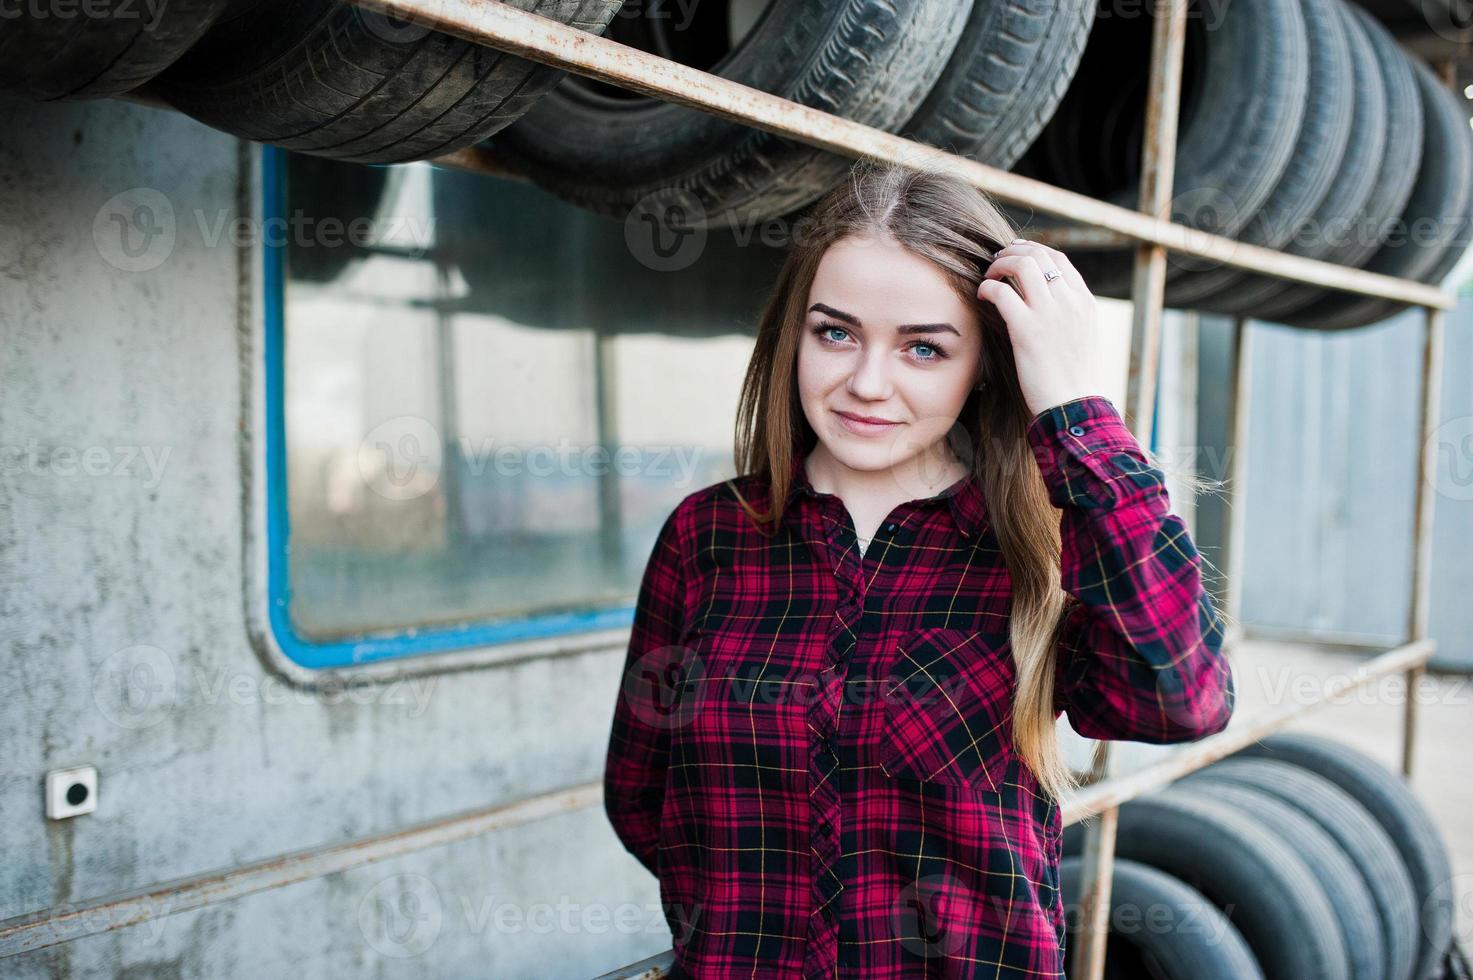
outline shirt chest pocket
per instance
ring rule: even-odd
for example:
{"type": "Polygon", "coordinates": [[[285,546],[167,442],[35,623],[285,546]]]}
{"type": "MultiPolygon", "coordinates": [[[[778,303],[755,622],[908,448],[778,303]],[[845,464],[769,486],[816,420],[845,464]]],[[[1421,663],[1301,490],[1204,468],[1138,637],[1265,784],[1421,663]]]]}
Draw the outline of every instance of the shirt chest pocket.
{"type": "Polygon", "coordinates": [[[925,628],[905,633],[896,641],[880,683],[882,720],[878,761],[887,776],[949,785],[970,790],[994,791],[1001,787],[1012,756],[1011,713],[1014,671],[1007,645],[997,646],[982,633],[948,628],[925,628]]]}

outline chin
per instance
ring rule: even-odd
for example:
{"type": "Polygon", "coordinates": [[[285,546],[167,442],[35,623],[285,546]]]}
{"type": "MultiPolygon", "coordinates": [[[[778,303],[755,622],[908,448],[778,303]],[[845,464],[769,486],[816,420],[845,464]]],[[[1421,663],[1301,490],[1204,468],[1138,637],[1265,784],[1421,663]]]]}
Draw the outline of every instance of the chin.
{"type": "Polygon", "coordinates": [[[833,458],[846,467],[856,471],[877,472],[891,469],[894,464],[890,444],[877,441],[865,441],[846,432],[839,432],[825,443],[828,452],[833,458]]]}

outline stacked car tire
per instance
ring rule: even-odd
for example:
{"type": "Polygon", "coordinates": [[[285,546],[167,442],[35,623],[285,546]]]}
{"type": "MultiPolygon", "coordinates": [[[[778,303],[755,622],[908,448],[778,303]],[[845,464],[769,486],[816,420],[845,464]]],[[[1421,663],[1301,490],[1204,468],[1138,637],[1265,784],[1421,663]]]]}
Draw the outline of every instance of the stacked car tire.
{"type": "MultiPolygon", "coordinates": [[[[1473,142],[1466,103],[1397,43],[1379,22],[1349,0],[1244,0],[1219,7],[1194,1],[1189,8],[1171,220],[1195,229],[1294,254],[1437,285],[1466,251],[1473,191],[1473,142]]],[[[1148,69],[1150,18],[1104,18],[1097,23],[1072,87],[1016,170],[1132,209],[1137,206],[1144,88],[1148,69]]],[[[1376,322],[1406,308],[1406,304],[1317,287],[1185,256],[1169,257],[1165,298],[1168,306],[1261,318],[1309,329],[1341,329],[1376,322]]],[[[1129,297],[1133,249],[1115,248],[1080,253],[1075,263],[1097,294],[1129,297]]],[[[1021,223],[1033,216],[1014,211],[1021,223]]]]}
{"type": "MultiPolygon", "coordinates": [[[[147,21],[145,4],[98,0],[99,16],[12,18],[0,34],[0,91],[38,99],[76,99],[135,93],[241,137],[340,162],[386,164],[428,159],[477,144],[557,197],[611,219],[676,209],[687,226],[746,228],[778,218],[790,224],[845,173],[849,158],[693,108],[592,80],[338,0],[178,0],[147,21]]],[[[680,8],[688,20],[672,24],[670,5],[637,0],[508,0],[526,11],[685,63],[747,86],[1131,208],[1136,206],[1153,7],[1091,0],[743,0],[680,8]]],[[[1464,105],[1370,15],[1349,0],[1190,0],[1172,206],[1173,221],[1256,245],[1426,283],[1440,283],[1466,249],[1473,192],[1473,142],[1464,105]]],[[[1307,328],[1338,329],[1383,320],[1404,304],[1320,288],[1174,253],[1167,268],[1166,305],[1264,318],[1307,328]]],[[[1133,249],[1071,251],[1091,288],[1102,296],[1128,296],[1133,249]]],[[[443,215],[451,248],[457,231],[454,212],[443,215]]],[[[1026,234],[1037,216],[1014,211],[1026,234]]]]}
{"type": "MultiPolygon", "coordinates": [[[[184,0],[159,8],[156,24],[146,21],[150,7],[125,0],[100,0],[96,6],[110,16],[36,16],[7,20],[0,42],[0,88],[36,99],[76,99],[136,92],[165,103],[216,128],[244,138],[343,161],[388,164],[429,158],[475,144],[510,124],[562,78],[565,72],[338,0],[184,0]]],[[[512,5],[593,33],[600,33],[619,8],[621,0],[507,0],[512,5]]]]}
{"type": "MultiPolygon", "coordinates": [[[[1136,963],[1151,961],[1167,980],[1225,980],[1259,976],[1272,980],[1429,980],[1439,977],[1451,945],[1456,897],[1448,849],[1432,820],[1400,775],[1337,741],[1301,733],[1276,733],[1159,791],[1124,804],[1119,811],[1108,955],[1115,975],[1128,976],[1136,963]]],[[[1071,928],[1076,925],[1083,825],[1065,828],[1061,886],[1071,928]]]]}

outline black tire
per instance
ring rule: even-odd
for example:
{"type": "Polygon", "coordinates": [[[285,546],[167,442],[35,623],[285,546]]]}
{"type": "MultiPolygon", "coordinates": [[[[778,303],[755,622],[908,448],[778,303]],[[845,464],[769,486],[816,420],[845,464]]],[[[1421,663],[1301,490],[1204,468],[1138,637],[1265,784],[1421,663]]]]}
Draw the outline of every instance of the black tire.
{"type": "MultiPolygon", "coordinates": [[[[1370,193],[1385,146],[1385,91],[1367,38],[1341,0],[1305,0],[1304,8],[1310,41],[1309,103],[1289,167],[1265,205],[1237,236],[1239,241],[1317,258],[1334,243],[1319,231],[1330,218],[1358,213],[1370,193]]],[[[1166,293],[1166,304],[1229,313],[1251,314],[1263,290],[1282,282],[1228,266],[1181,277],[1166,293]]]]}
{"type": "MultiPolygon", "coordinates": [[[[577,78],[569,78],[491,142],[491,149],[507,164],[558,197],[595,213],[622,219],[653,196],[679,194],[691,227],[744,226],[795,212],[819,198],[854,164],[851,158],[780,137],[693,108],[649,98],[614,98],[577,78]]],[[[773,0],[738,44],[707,70],[722,77],[888,131],[897,131],[913,114],[948,63],[970,12],[969,0],[773,0]]]]}
{"type": "MultiPolygon", "coordinates": [[[[1248,945],[1232,922],[1199,892],[1169,874],[1137,861],[1118,859],[1114,862],[1111,885],[1111,923],[1106,956],[1108,977],[1152,977],[1161,980],[1264,980],[1263,972],[1248,945]],[[1141,910],[1149,910],[1148,924],[1142,929],[1141,910]],[[1216,941],[1204,941],[1204,933],[1216,941]]],[[[1060,860],[1061,890],[1067,912],[1077,913],[1082,860],[1074,856],[1060,860]]],[[[1070,937],[1077,931],[1077,914],[1070,914],[1070,937]]]]}
{"type": "Polygon", "coordinates": [[[1408,980],[1416,958],[1417,906],[1411,879],[1396,849],[1383,828],[1352,796],[1326,778],[1288,762],[1231,756],[1183,778],[1177,785],[1224,782],[1247,786],[1269,794],[1294,807],[1323,827],[1356,865],[1375,902],[1385,943],[1382,968],[1378,975],[1389,980],[1408,980]]]}
{"type": "Polygon", "coordinates": [[[1093,0],[975,0],[959,43],[941,75],[909,122],[900,131],[902,135],[999,168],[1009,169],[1032,144],[1061,101],[1077,69],[1087,41],[1096,7],[1093,0]]]}
{"type": "Polygon", "coordinates": [[[206,31],[226,7],[228,0],[173,0],[154,11],[139,0],[127,3],[106,0],[93,8],[99,15],[5,17],[0,35],[0,92],[36,101],[95,99],[123,94],[145,83],[180,58],[206,31]]]}
{"type": "MultiPolygon", "coordinates": [[[[1423,153],[1414,188],[1395,231],[1362,266],[1364,270],[1436,284],[1450,271],[1468,245],[1473,166],[1473,134],[1469,130],[1467,114],[1451,93],[1422,61],[1409,59],[1421,91],[1425,123],[1423,153]],[[1422,226],[1430,221],[1437,229],[1429,236],[1422,226]]],[[[1378,322],[1409,308],[1408,303],[1336,291],[1321,291],[1321,298],[1279,317],[1284,324],[1323,330],[1347,329],[1378,322]]]]}
{"type": "MultiPolygon", "coordinates": [[[[1183,70],[1181,122],[1172,197],[1172,221],[1206,232],[1232,237],[1264,205],[1289,163],[1305,111],[1308,86],[1308,38],[1299,0],[1241,0],[1225,8],[1221,24],[1209,29],[1199,2],[1190,6],[1183,70]]],[[[1132,209],[1137,207],[1142,128],[1151,28],[1150,4],[1136,17],[1105,16],[1096,23],[1074,81],[1059,108],[1015,170],[1132,209]],[[1081,148],[1089,148],[1099,159],[1085,158],[1081,148]]],[[[1070,257],[1094,293],[1122,298],[1129,295],[1134,249],[1079,250],[1070,257]]],[[[1026,227],[1032,218],[1010,207],[1017,223],[1026,227]]],[[[1167,275],[1177,279],[1186,269],[1177,265],[1167,275]]]]}
{"type": "MultiPolygon", "coordinates": [[[[1257,821],[1226,804],[1194,792],[1165,790],[1141,796],[1119,807],[1116,856],[1144,863],[1177,877],[1223,909],[1247,941],[1268,980],[1343,980],[1349,976],[1349,967],[1335,910],[1303,857],[1257,821]]],[[[1064,828],[1063,854],[1078,854],[1082,848],[1084,826],[1076,823],[1064,828]]]]}
{"type": "Polygon", "coordinates": [[[1383,828],[1398,850],[1409,872],[1418,904],[1420,924],[1414,980],[1433,980],[1452,940],[1454,896],[1447,894],[1453,874],[1448,848],[1433,820],[1401,775],[1356,750],[1322,736],[1295,732],[1278,732],[1239,750],[1234,756],[1273,759],[1294,764],[1325,777],[1355,798],[1383,828]]]}
{"type": "MultiPolygon", "coordinates": [[[[1418,84],[1403,50],[1383,25],[1350,0],[1341,0],[1341,7],[1372,51],[1371,59],[1359,60],[1358,80],[1379,77],[1385,96],[1385,114],[1377,124],[1384,132],[1384,144],[1369,195],[1361,207],[1338,216],[1328,250],[1315,258],[1358,268],[1379,246],[1391,222],[1401,214],[1411,193],[1421,158],[1424,120],[1418,84]]],[[[1321,288],[1289,280],[1255,277],[1261,287],[1253,300],[1252,315],[1270,321],[1323,294],[1321,288]]]]}
{"type": "Polygon", "coordinates": [[[1367,883],[1352,859],[1319,822],[1277,796],[1252,785],[1206,776],[1174,784],[1170,792],[1197,792],[1236,807],[1245,816],[1257,820],[1300,854],[1320,883],[1334,910],[1343,936],[1352,980],[1385,980],[1384,968],[1386,944],[1381,921],[1367,883]]]}
{"type": "MultiPolygon", "coordinates": [[[[305,153],[360,163],[397,163],[429,158],[477,143],[513,122],[567,73],[337,0],[239,0],[182,59],[147,86],[147,92],[206,124],[236,136],[305,153]]],[[[601,32],[618,9],[620,0],[510,0],[512,5],[595,34],[601,32]]]]}

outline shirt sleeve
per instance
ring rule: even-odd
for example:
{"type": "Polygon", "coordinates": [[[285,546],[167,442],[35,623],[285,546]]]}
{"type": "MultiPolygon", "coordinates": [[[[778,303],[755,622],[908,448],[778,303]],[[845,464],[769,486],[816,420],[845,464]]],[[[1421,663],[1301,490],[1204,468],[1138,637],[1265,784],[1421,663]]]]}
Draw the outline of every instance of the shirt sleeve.
{"type": "Polygon", "coordinates": [[[1112,401],[1093,394],[1049,408],[1032,419],[1027,434],[1053,504],[1061,509],[1061,585],[1068,594],[1057,654],[1054,712],[1067,711],[1072,727],[1083,737],[1161,743],[1192,741],[1225,729],[1234,710],[1236,691],[1230,664],[1222,653],[1223,626],[1201,581],[1201,560],[1182,519],[1171,513],[1163,473],[1149,462],[1112,401]]]}
{"type": "Polygon", "coordinates": [[[613,719],[604,777],[604,809],[621,843],[652,873],[656,873],[657,847],[675,699],[682,669],[683,651],[678,645],[684,630],[686,574],[680,537],[677,506],[658,532],[639,590],[613,719]]]}

